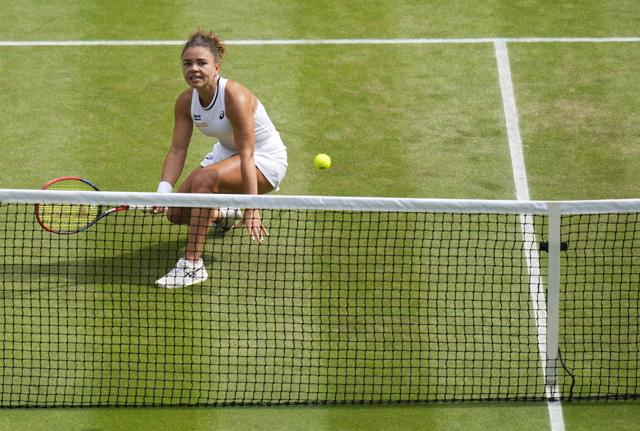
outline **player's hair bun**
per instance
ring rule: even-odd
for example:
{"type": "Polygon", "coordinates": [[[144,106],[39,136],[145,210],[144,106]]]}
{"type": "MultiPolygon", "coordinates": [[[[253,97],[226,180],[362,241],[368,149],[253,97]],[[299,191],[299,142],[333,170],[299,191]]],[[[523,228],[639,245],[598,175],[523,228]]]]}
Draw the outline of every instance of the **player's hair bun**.
{"type": "Polygon", "coordinates": [[[195,46],[202,47],[209,49],[212,53],[216,62],[221,62],[223,56],[226,51],[226,49],[220,38],[210,31],[199,30],[190,35],[182,51],[182,55],[188,49],[195,46]]]}

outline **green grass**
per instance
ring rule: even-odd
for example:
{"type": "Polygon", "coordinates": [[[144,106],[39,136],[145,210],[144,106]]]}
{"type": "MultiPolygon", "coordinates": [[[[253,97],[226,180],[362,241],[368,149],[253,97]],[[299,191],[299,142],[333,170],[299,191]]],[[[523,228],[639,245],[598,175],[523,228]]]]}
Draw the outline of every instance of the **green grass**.
{"type": "Polygon", "coordinates": [[[252,85],[277,119],[290,151],[291,165],[283,192],[290,194],[323,194],[327,184],[331,184],[333,194],[370,195],[372,189],[380,196],[481,197],[509,197],[514,192],[510,180],[508,152],[504,145],[505,135],[500,123],[499,89],[495,82],[495,69],[490,46],[463,46],[452,49],[434,46],[413,46],[400,48],[393,46],[325,47],[246,48],[241,57],[247,61],[228,67],[229,72],[252,85]],[[332,156],[334,169],[320,173],[311,168],[314,155],[324,151],[332,156]],[[273,71],[273,57],[282,59],[283,67],[276,66],[277,86],[260,78],[269,70],[253,67],[251,63],[266,64],[273,71]],[[444,165],[436,155],[440,155],[450,161],[444,165]],[[473,170],[465,169],[470,163],[478,167],[473,170]],[[414,179],[426,177],[432,178],[429,182],[414,179]],[[483,130],[475,135],[472,130],[483,130]]]}
{"type": "Polygon", "coordinates": [[[21,121],[11,121],[0,131],[0,138],[6,147],[26,148],[28,151],[6,151],[2,163],[14,169],[4,169],[0,183],[5,188],[37,188],[47,180],[64,175],[76,175],[88,178],[102,189],[113,190],[150,190],[156,186],[163,157],[170,142],[173,105],[177,94],[184,86],[180,82],[179,53],[165,48],[153,48],[141,56],[139,48],[109,49],[82,49],[64,48],[51,50],[39,48],[11,49],[3,51],[3,64],[23,79],[17,80],[5,75],[0,80],[2,87],[6,89],[0,97],[0,111],[7,118],[19,113],[21,121]],[[24,82],[28,82],[30,91],[24,91],[24,82]],[[144,79],[139,73],[140,68],[145,70],[144,79]]]}
{"type": "Polygon", "coordinates": [[[365,431],[370,430],[428,430],[433,431],[481,429],[499,429],[506,424],[524,431],[545,429],[548,421],[544,413],[544,406],[538,403],[524,404],[484,404],[449,404],[378,406],[336,406],[223,408],[213,409],[183,408],[89,409],[21,410],[4,410],[0,416],[0,426],[4,423],[16,431],[78,431],[97,430],[124,431],[135,429],[140,431],[173,430],[270,430],[311,429],[320,431],[341,430],[365,431]],[[494,411],[492,415],[487,414],[488,409],[494,411]]]}
{"type": "Polygon", "coordinates": [[[636,120],[640,107],[640,83],[635,78],[640,72],[640,44],[529,44],[510,46],[510,51],[527,165],[532,196],[536,199],[596,199],[637,197],[640,183],[637,173],[640,169],[640,126],[636,120]]]}
{"type": "Polygon", "coordinates": [[[605,403],[591,402],[575,402],[573,403],[564,403],[563,406],[564,417],[567,430],[578,429],[588,431],[609,430],[632,431],[640,430],[640,410],[636,402],[609,402],[605,403]]]}
{"type": "MultiPolygon", "coordinates": [[[[511,199],[515,197],[493,47],[488,45],[230,46],[223,73],[249,86],[263,101],[289,147],[290,166],[281,193],[511,199]],[[314,154],[329,152],[335,165],[324,173],[311,168],[314,154]]],[[[0,47],[0,116],[0,188],[35,188],[50,178],[66,174],[82,175],[111,190],[154,190],[171,134],[173,102],[185,85],[180,76],[179,47],[0,47]]],[[[636,36],[640,10],[635,1],[453,1],[300,2],[295,0],[226,2],[160,1],[117,2],[0,2],[0,40],[141,39],[183,39],[198,26],[215,30],[225,39],[588,36],[636,36]]],[[[508,44],[531,193],[537,199],[636,198],[638,187],[638,44],[508,44]]],[[[318,322],[304,323],[304,304],[319,300],[327,310],[344,311],[338,304],[309,292],[287,291],[284,298],[260,298],[246,286],[223,285],[224,295],[210,302],[186,293],[180,303],[174,297],[143,292],[161,268],[167,269],[184,244],[173,236],[141,248],[127,246],[127,234],[114,239],[125,252],[104,256],[92,256],[97,233],[88,233],[83,240],[73,239],[78,254],[51,267],[43,261],[30,263],[29,291],[2,297],[5,302],[41,307],[48,321],[35,321],[40,338],[10,341],[12,346],[39,346],[52,338],[50,326],[64,316],[75,322],[57,345],[83,337],[100,353],[93,359],[116,358],[129,362],[131,346],[104,345],[105,328],[118,323],[122,339],[152,340],[140,331],[139,313],[156,313],[158,325],[152,337],[169,335],[167,344],[132,353],[140,361],[177,357],[167,346],[176,345],[192,359],[201,360],[200,353],[179,336],[212,330],[198,318],[175,324],[175,315],[188,307],[195,317],[213,309],[229,320],[240,309],[261,320],[267,307],[290,312],[303,320],[290,328],[278,321],[273,332],[297,335],[318,330],[318,322]],[[134,292],[122,287],[123,280],[133,277],[133,267],[119,274],[107,269],[140,258],[154,262],[133,282],[134,292]],[[76,258],[86,259],[108,270],[83,273],[76,258]],[[61,290],[43,289],[46,277],[58,273],[61,290]],[[65,291],[69,282],[75,283],[74,299],[65,291]]],[[[177,409],[87,409],[3,410],[0,414],[1,429],[434,429],[545,429],[549,424],[544,404],[455,404],[421,406],[177,409]]],[[[638,429],[638,402],[610,403],[563,403],[567,429],[638,429]]],[[[137,395],[126,386],[135,373],[124,369],[80,371],[86,377],[108,377],[114,394],[158,401],[164,395],[150,384],[137,395]]],[[[152,371],[152,376],[176,379],[166,389],[190,400],[205,392],[205,386],[177,385],[176,380],[188,381],[194,366],[152,371]]],[[[335,291],[348,305],[375,304],[365,286],[379,282],[373,277],[355,282],[356,288],[335,291]]],[[[480,321],[507,325],[508,308],[470,317],[473,327],[480,321]]],[[[188,165],[193,167],[210,146],[211,141],[195,134],[188,165]]],[[[600,318],[598,304],[607,299],[587,290],[579,300],[596,307],[577,318],[600,318]]],[[[10,259],[1,262],[4,286],[18,284],[10,259]]],[[[211,269],[250,268],[226,256],[211,263],[211,269]]],[[[47,385],[63,375],[23,376],[24,381],[47,385]]],[[[39,365],[66,366],[61,355],[39,358],[39,365]]],[[[393,298],[390,309],[414,306],[417,299],[393,298]]],[[[595,278],[618,286],[617,273],[595,272],[595,278]]],[[[364,314],[341,323],[369,326],[372,314],[364,314]]],[[[606,321],[617,322],[628,307],[605,311],[606,321]]],[[[257,328],[224,328],[241,336],[258,334],[257,328]]],[[[298,353],[274,365],[294,365],[306,359],[298,353]]],[[[243,397],[252,391],[227,385],[228,391],[243,397]]],[[[569,357],[576,369],[585,361],[602,359],[569,357]]],[[[3,313],[4,326],[18,318],[17,313],[3,313]]],[[[526,305],[526,290],[518,290],[514,298],[526,305]]],[[[638,302],[632,291],[619,304],[638,302]]],[[[385,315],[386,305],[368,311],[385,315]]],[[[628,342],[638,333],[619,333],[628,342]]],[[[509,335],[508,328],[494,329],[501,336],[509,335]]],[[[74,361],[91,352],[74,352],[74,361]]],[[[269,262],[271,251],[258,254],[269,262]]],[[[328,382],[311,382],[317,390],[328,382]]],[[[366,367],[372,358],[357,358],[366,367]]],[[[215,240],[209,252],[218,256],[215,240]]],[[[255,351],[244,351],[247,362],[255,351]]],[[[464,323],[464,315],[449,320],[464,323]]],[[[332,247],[331,241],[313,246],[332,247]]],[[[333,358],[333,366],[347,358],[333,358]]],[[[72,387],[62,397],[72,398],[72,387]]],[[[484,269],[475,265],[475,277],[484,269]]],[[[523,307],[514,316],[528,314],[523,307]]],[[[330,259],[322,265],[339,265],[330,259]]]]}
{"type": "Polygon", "coordinates": [[[560,3],[552,0],[533,1],[490,0],[481,3],[471,0],[446,1],[436,0],[427,2],[380,0],[365,2],[350,0],[338,2],[327,0],[304,2],[293,0],[279,0],[266,2],[258,0],[226,1],[211,4],[190,0],[167,0],[116,2],[69,2],[58,0],[33,8],[29,2],[5,2],[0,22],[0,38],[6,40],[71,39],[183,39],[196,27],[212,28],[229,39],[274,38],[433,37],[572,36],[635,36],[640,15],[635,0],[619,0],[614,3],[594,0],[573,0],[560,3]]]}

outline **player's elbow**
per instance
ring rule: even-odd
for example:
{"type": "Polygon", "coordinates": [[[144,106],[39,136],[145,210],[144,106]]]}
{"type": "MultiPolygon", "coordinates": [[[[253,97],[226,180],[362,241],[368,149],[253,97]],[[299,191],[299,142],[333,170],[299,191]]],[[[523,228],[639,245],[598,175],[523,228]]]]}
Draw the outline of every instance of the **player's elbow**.
{"type": "Polygon", "coordinates": [[[172,146],[169,151],[167,155],[166,159],[176,163],[183,163],[186,159],[187,153],[184,149],[175,147],[176,146],[172,146]]]}

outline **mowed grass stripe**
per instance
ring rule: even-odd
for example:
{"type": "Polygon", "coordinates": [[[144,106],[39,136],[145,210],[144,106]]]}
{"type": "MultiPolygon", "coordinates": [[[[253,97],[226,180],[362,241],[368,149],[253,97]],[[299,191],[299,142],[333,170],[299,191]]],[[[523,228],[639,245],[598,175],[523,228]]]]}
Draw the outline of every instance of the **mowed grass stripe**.
{"type": "Polygon", "coordinates": [[[150,3],[134,3],[118,0],[104,4],[92,2],[72,3],[56,0],[43,5],[36,1],[31,1],[8,3],[0,16],[0,39],[7,40],[95,39],[184,39],[188,33],[199,27],[214,29],[228,39],[292,39],[307,38],[436,37],[440,38],[461,37],[582,36],[637,36],[638,9],[635,0],[621,0],[614,3],[591,0],[577,0],[564,2],[560,5],[514,4],[493,0],[477,4],[469,1],[456,1],[444,3],[426,3],[416,0],[393,1],[381,0],[373,5],[354,1],[336,2],[326,0],[302,3],[295,0],[272,2],[250,0],[243,2],[242,7],[226,2],[211,4],[190,0],[176,2],[163,0],[150,3]]]}
{"type": "Polygon", "coordinates": [[[640,72],[640,44],[619,44],[559,45],[534,44],[530,45],[509,45],[519,110],[522,138],[526,148],[525,155],[533,199],[572,199],[635,198],[640,184],[637,173],[640,169],[640,146],[637,145],[640,127],[637,121],[637,113],[640,109],[640,85],[636,77],[640,72]]]}
{"type": "MultiPolygon", "coordinates": [[[[179,52],[175,48],[159,47],[142,49],[135,47],[68,47],[52,50],[46,47],[3,48],[3,58],[14,72],[13,79],[4,74],[0,79],[5,90],[0,97],[0,110],[5,118],[11,118],[0,131],[0,137],[6,149],[0,181],[3,187],[36,188],[49,179],[64,175],[83,175],[105,190],[149,190],[158,177],[164,155],[170,145],[175,97],[185,87],[180,74],[179,52]],[[24,81],[30,82],[30,91],[24,91],[24,81]],[[28,59],[38,58],[37,63],[28,59]]],[[[198,158],[210,148],[210,142],[206,147],[195,149],[198,158]]]]}

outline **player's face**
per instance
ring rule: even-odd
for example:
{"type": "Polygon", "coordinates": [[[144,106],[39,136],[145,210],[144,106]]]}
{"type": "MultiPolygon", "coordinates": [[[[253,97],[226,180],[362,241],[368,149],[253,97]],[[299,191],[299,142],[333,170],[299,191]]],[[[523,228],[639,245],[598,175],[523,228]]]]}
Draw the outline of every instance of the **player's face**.
{"type": "Polygon", "coordinates": [[[200,88],[208,85],[210,86],[215,85],[215,76],[218,72],[220,68],[220,64],[215,62],[213,54],[209,49],[201,47],[191,47],[185,51],[182,60],[183,76],[187,83],[194,88],[200,88]]]}

